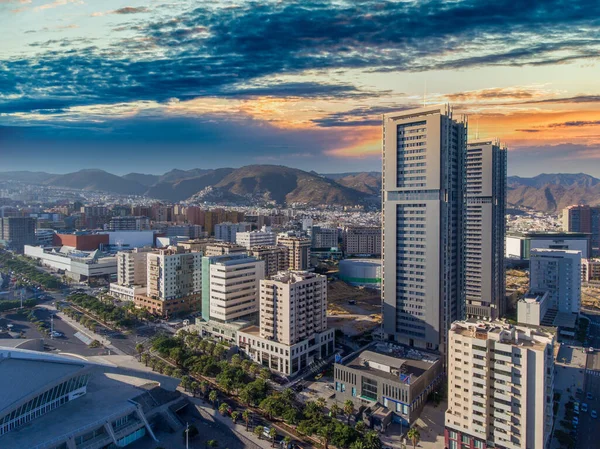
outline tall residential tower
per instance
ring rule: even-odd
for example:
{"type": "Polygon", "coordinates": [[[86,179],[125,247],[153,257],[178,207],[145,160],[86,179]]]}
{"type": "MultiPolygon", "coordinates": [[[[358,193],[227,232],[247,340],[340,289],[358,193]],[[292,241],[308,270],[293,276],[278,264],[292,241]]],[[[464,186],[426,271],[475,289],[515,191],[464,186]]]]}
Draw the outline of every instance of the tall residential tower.
{"type": "Polygon", "coordinates": [[[447,333],[452,322],[462,317],[463,291],[463,228],[467,127],[466,122],[455,120],[451,108],[445,105],[386,114],[383,120],[383,270],[382,292],[384,305],[383,314],[383,329],[388,338],[413,346],[443,351],[447,333]]]}
{"type": "Polygon", "coordinates": [[[505,303],[505,282],[504,253],[506,221],[506,185],[507,151],[497,140],[481,140],[467,143],[466,176],[465,279],[466,315],[470,317],[495,320],[504,315],[505,303]]]}

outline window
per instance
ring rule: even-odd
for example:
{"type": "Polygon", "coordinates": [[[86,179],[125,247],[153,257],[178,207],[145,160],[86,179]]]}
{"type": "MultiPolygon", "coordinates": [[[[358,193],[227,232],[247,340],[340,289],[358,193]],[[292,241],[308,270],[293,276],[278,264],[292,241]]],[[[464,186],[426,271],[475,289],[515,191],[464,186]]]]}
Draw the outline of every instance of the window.
{"type": "Polygon", "coordinates": [[[462,443],[469,444],[471,439],[470,438],[468,435],[462,435],[462,443]]]}
{"type": "Polygon", "coordinates": [[[367,399],[377,401],[377,381],[362,376],[361,392],[361,396],[367,399]]]}
{"type": "Polygon", "coordinates": [[[357,393],[356,391],[356,387],[352,387],[352,391],[351,389],[352,395],[354,397],[356,397],[357,393]]]}

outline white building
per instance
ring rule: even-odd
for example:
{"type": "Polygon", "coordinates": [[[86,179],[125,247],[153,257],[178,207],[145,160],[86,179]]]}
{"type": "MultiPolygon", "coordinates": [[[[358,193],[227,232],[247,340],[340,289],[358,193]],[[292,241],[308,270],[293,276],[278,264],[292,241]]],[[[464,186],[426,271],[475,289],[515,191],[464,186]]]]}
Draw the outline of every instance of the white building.
{"type": "Polygon", "coordinates": [[[311,244],[312,242],[310,238],[283,234],[279,234],[277,237],[277,244],[288,248],[288,266],[290,270],[296,270],[300,271],[308,269],[310,266],[311,244]]]}
{"type": "Polygon", "coordinates": [[[591,249],[590,234],[573,232],[547,232],[511,232],[506,235],[505,256],[507,259],[522,260],[529,260],[531,249],[552,249],[580,251],[583,259],[591,257],[591,249]]]}
{"type": "Polygon", "coordinates": [[[142,216],[115,216],[110,219],[109,223],[105,225],[105,229],[109,231],[141,231],[150,230],[150,221],[148,217],[142,216]]]}
{"type": "Polygon", "coordinates": [[[119,251],[116,256],[117,260],[117,283],[110,283],[110,293],[114,296],[123,300],[128,300],[133,301],[136,295],[142,295],[146,293],[147,275],[147,255],[155,251],[154,249],[146,247],[147,248],[137,248],[127,251],[119,251]]]}
{"type": "Polygon", "coordinates": [[[147,278],[148,296],[160,299],[170,299],[181,298],[193,294],[200,294],[202,289],[202,253],[186,252],[182,248],[170,247],[166,249],[161,249],[147,254],[147,278]]]}
{"type": "Polygon", "coordinates": [[[251,230],[252,224],[244,222],[238,223],[225,222],[214,225],[214,230],[215,238],[226,242],[235,243],[236,241],[236,236],[238,232],[246,232],[251,230]]]}
{"type": "Polygon", "coordinates": [[[269,227],[264,227],[259,231],[255,231],[237,232],[235,239],[235,241],[238,245],[243,246],[248,249],[257,246],[272,246],[276,244],[277,237],[276,233],[272,232],[269,227]]]}
{"type": "Polygon", "coordinates": [[[530,290],[537,291],[549,291],[549,307],[561,313],[568,313],[579,314],[581,303],[581,252],[569,250],[537,249],[531,249],[530,254],[530,290]]]}
{"type": "Polygon", "coordinates": [[[554,352],[555,335],[551,333],[524,326],[514,326],[496,321],[460,321],[452,324],[448,340],[448,407],[445,417],[445,447],[451,449],[496,447],[508,449],[520,449],[547,448],[551,435],[553,422],[554,352]]]}
{"type": "Polygon", "coordinates": [[[286,376],[295,374],[319,360],[325,359],[334,351],[334,329],[328,330],[326,318],[327,298],[327,280],[325,276],[307,272],[288,271],[279,273],[269,280],[262,280],[260,284],[260,326],[251,326],[237,331],[238,346],[252,359],[286,376]]]}
{"type": "Polygon", "coordinates": [[[521,299],[517,303],[517,320],[519,324],[538,326],[542,325],[542,322],[548,311],[550,302],[549,299],[549,295],[548,291],[538,292],[530,291],[521,299]]]}
{"type": "Polygon", "coordinates": [[[139,247],[154,246],[154,231],[147,230],[145,231],[122,231],[106,232],[109,236],[109,245],[117,246],[123,249],[129,249],[139,247]]]}

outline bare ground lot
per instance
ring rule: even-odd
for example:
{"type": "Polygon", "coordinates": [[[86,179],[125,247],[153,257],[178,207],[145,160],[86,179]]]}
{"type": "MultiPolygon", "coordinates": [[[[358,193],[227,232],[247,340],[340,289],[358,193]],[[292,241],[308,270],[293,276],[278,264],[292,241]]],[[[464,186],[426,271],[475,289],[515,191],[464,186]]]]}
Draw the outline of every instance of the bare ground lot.
{"type": "Polygon", "coordinates": [[[381,296],[380,291],[373,289],[366,289],[352,286],[339,280],[328,283],[328,307],[327,311],[328,319],[328,326],[333,328],[342,330],[346,335],[352,336],[361,334],[378,326],[381,322],[381,296]]]}

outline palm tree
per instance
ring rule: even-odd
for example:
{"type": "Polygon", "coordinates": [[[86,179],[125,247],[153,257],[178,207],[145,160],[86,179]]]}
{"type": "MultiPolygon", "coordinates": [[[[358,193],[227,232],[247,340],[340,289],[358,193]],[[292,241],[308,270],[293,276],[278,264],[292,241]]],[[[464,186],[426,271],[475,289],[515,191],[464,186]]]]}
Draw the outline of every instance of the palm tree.
{"type": "Polygon", "coordinates": [[[238,419],[239,419],[240,415],[241,414],[237,411],[233,411],[231,414],[231,417],[234,424],[236,424],[238,419]]]}
{"type": "Polygon", "coordinates": [[[269,380],[271,376],[271,373],[269,369],[265,367],[260,370],[260,378],[262,378],[264,380],[269,380]]]}
{"type": "Polygon", "coordinates": [[[360,421],[355,424],[355,430],[359,432],[359,433],[363,433],[366,429],[366,423],[365,425],[364,421],[360,421]]]}
{"type": "Polygon", "coordinates": [[[410,429],[407,433],[407,437],[411,440],[413,445],[413,449],[415,449],[418,442],[419,442],[420,438],[420,433],[417,427],[415,426],[410,429]]]}
{"type": "Polygon", "coordinates": [[[187,392],[191,384],[191,378],[188,376],[183,376],[183,378],[181,380],[181,385],[184,389],[187,392]]]}
{"type": "Polygon", "coordinates": [[[336,404],[333,404],[330,408],[330,412],[332,417],[334,418],[338,416],[336,415],[339,415],[341,411],[340,407],[336,404]]]}
{"type": "Polygon", "coordinates": [[[349,426],[350,418],[354,412],[354,403],[350,400],[346,400],[344,404],[343,409],[344,412],[347,416],[347,423],[349,426]]]}
{"type": "Polygon", "coordinates": [[[218,398],[218,394],[215,390],[211,390],[209,394],[209,399],[215,408],[216,408],[216,402],[218,398]]]}
{"type": "Polygon", "coordinates": [[[264,431],[264,427],[262,426],[256,426],[254,430],[254,433],[260,440],[262,436],[264,431]]]}
{"type": "Polygon", "coordinates": [[[194,380],[191,384],[191,391],[193,396],[195,397],[198,392],[199,388],[199,383],[195,381],[194,380]]]}
{"type": "Polygon", "coordinates": [[[209,440],[205,443],[206,445],[206,447],[218,447],[218,441],[213,439],[214,440],[209,440]]]}
{"type": "Polygon", "coordinates": [[[228,407],[227,403],[224,402],[220,404],[219,409],[219,413],[223,416],[225,416],[227,413],[229,407],[228,407]]]}
{"type": "Polygon", "coordinates": [[[276,432],[275,428],[271,427],[271,428],[269,431],[269,435],[271,439],[272,445],[271,447],[274,447],[275,445],[275,437],[277,436],[277,432],[276,432]]]}
{"type": "Polygon", "coordinates": [[[370,431],[364,436],[366,437],[362,440],[365,444],[366,449],[382,449],[383,446],[380,438],[378,432],[374,431],[370,431]]]}
{"type": "Polygon", "coordinates": [[[141,354],[141,362],[143,362],[147,368],[148,365],[148,361],[150,360],[150,355],[146,353],[142,353],[144,354],[141,354]]]}
{"type": "Polygon", "coordinates": [[[144,345],[142,343],[138,343],[135,348],[136,351],[140,357],[139,361],[140,359],[141,361],[141,355],[144,351],[144,345]]]}
{"type": "Polygon", "coordinates": [[[244,410],[243,414],[242,412],[242,417],[244,420],[246,424],[246,431],[248,431],[250,418],[251,418],[251,415],[249,410],[244,410]]]}
{"type": "Polygon", "coordinates": [[[231,358],[231,360],[230,361],[232,366],[239,366],[241,362],[241,356],[238,354],[234,354],[231,358]]]}
{"type": "Polygon", "coordinates": [[[324,449],[328,449],[328,444],[335,430],[333,423],[329,423],[320,428],[318,431],[319,436],[321,436],[324,449]]]}
{"type": "Polygon", "coordinates": [[[284,445],[285,445],[285,449],[288,449],[291,442],[291,436],[290,438],[287,434],[283,439],[284,445]]]}
{"type": "Polygon", "coordinates": [[[326,400],[322,397],[318,397],[320,398],[317,398],[316,403],[320,409],[322,409],[324,408],[326,404],[326,400]]]}
{"type": "Polygon", "coordinates": [[[366,447],[365,443],[361,440],[356,440],[355,442],[351,444],[350,449],[366,449],[366,447]]]}
{"type": "Polygon", "coordinates": [[[208,382],[204,380],[200,382],[200,389],[203,396],[205,396],[208,388],[208,382]]]}

